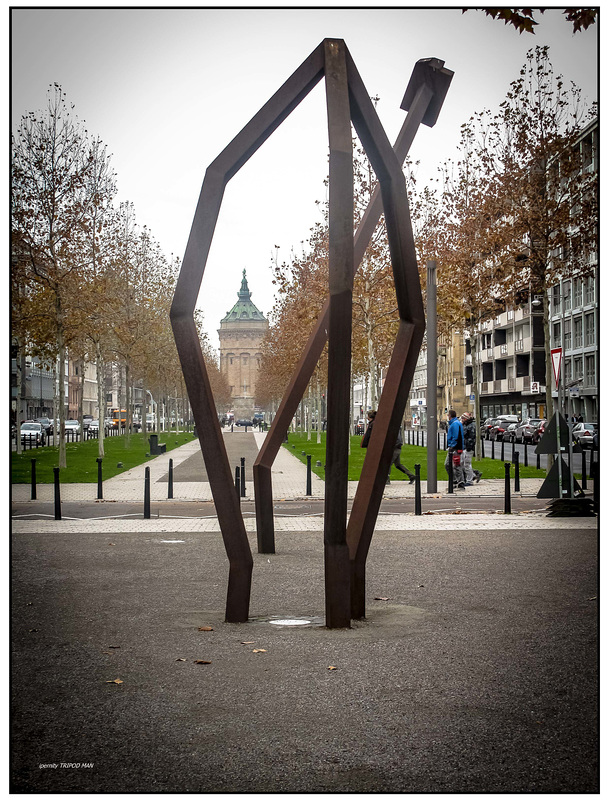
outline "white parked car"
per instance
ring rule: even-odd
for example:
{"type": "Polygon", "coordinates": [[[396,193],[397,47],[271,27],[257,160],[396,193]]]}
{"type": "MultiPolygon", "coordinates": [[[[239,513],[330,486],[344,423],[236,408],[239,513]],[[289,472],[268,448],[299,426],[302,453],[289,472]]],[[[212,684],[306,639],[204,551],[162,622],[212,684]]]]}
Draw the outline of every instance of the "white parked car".
{"type": "Polygon", "coordinates": [[[27,421],[21,424],[21,438],[27,440],[30,444],[35,443],[44,444],[45,438],[45,433],[41,423],[33,421],[27,421]]]}
{"type": "Polygon", "coordinates": [[[80,434],[80,425],[78,420],[73,420],[69,419],[65,421],[65,428],[66,432],[70,431],[74,433],[69,435],[76,435],[80,434]]]}

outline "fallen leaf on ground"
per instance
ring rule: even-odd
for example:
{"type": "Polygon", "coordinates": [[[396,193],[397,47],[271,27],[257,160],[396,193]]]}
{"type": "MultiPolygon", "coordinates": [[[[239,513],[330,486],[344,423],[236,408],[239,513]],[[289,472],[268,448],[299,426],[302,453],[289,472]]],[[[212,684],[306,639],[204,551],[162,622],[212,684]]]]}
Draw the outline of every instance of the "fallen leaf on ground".
{"type": "Polygon", "coordinates": [[[106,681],[106,683],[121,684],[124,682],[121,679],[117,678],[117,679],[106,681]]]}
{"type": "Polygon", "coordinates": [[[214,630],[213,627],[209,626],[203,626],[198,628],[198,631],[212,631],[214,630]]]}
{"type": "Polygon", "coordinates": [[[245,645],[249,645],[255,643],[254,641],[242,641],[241,644],[245,645]]]}
{"type": "Polygon", "coordinates": [[[187,660],[184,658],[177,658],[176,661],[180,662],[184,662],[187,660]]]}
{"type": "Polygon", "coordinates": [[[335,670],[338,668],[334,666],[330,666],[326,669],[331,670],[335,670]]]}
{"type": "Polygon", "coordinates": [[[587,599],[590,601],[598,599],[597,598],[597,596],[594,596],[587,599]]]}
{"type": "Polygon", "coordinates": [[[108,546],[116,546],[115,543],[108,543],[108,546]]]}
{"type": "Polygon", "coordinates": [[[120,649],[120,646],[115,646],[111,645],[107,647],[109,647],[109,649],[120,649]]]}
{"type": "Polygon", "coordinates": [[[387,597],[383,597],[379,596],[374,598],[376,600],[387,601],[391,598],[387,597]]]}
{"type": "Polygon", "coordinates": [[[265,649],[254,649],[252,652],[254,653],[267,652],[265,649]]]}
{"type": "Polygon", "coordinates": [[[194,663],[197,664],[209,664],[213,663],[211,661],[203,660],[195,660],[194,663]]]}

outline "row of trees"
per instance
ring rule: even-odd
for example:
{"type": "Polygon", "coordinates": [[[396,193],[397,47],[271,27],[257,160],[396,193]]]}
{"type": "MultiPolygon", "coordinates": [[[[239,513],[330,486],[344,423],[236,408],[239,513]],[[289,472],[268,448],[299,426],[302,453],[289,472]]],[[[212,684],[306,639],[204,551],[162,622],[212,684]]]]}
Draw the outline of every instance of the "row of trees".
{"type": "MultiPolygon", "coordinates": [[[[114,364],[120,378],[118,406],[128,410],[127,433],[129,437],[135,382],[157,400],[157,410],[167,398],[185,398],[186,394],[168,317],[179,265],[175,258],[167,259],[148,227],[137,224],[132,203],[116,203],[116,178],[106,146],[86,130],[58,84],[50,85],[46,110],[25,114],[12,140],[12,335],[21,352],[41,362],[57,365],[55,408],[60,427],[59,467],[65,466],[65,417],[64,388],[66,359],[96,364],[99,414],[102,420],[106,409],[105,382],[106,364],[114,364]]],[[[228,389],[221,378],[212,349],[202,333],[202,345],[220,402],[228,402],[228,389]]],[[[103,425],[100,425],[100,457],[104,454],[103,425]]]]}
{"type": "MultiPolygon", "coordinates": [[[[517,305],[532,294],[543,294],[546,359],[546,405],[553,408],[548,290],[564,276],[591,274],[598,241],[597,172],[583,169],[584,154],[578,144],[584,126],[595,117],[596,107],[583,108],[579,89],[554,75],[547,46],[530,49],[527,60],[498,110],[477,113],[461,127],[457,158],[440,165],[437,181],[418,187],[413,164],[407,163],[405,171],[423,292],[426,288],[426,261],[433,258],[438,264],[438,323],[440,336],[456,331],[467,334],[476,346],[480,325],[507,305],[517,305]]],[[[278,402],[327,292],[327,221],[325,217],[311,232],[307,253],[286,263],[273,265],[278,294],[264,350],[260,403],[278,402]]],[[[353,378],[368,385],[368,404],[375,406],[378,398],[378,375],[389,362],[397,325],[396,303],[385,229],[380,222],[354,282],[353,353],[353,378]]],[[[354,229],[374,188],[374,176],[363,151],[355,149],[354,229]]],[[[473,383],[479,408],[476,347],[473,350],[473,383]]],[[[315,385],[324,384],[324,366],[314,378],[315,385]]]]}

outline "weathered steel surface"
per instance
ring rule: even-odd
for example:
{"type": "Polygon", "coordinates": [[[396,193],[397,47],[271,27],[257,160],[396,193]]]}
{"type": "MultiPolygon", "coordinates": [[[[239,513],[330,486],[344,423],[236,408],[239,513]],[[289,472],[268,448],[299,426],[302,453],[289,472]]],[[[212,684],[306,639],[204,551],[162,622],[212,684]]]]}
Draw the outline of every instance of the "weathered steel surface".
{"type": "MultiPolygon", "coordinates": [[[[330,302],[328,298],[307,342],[253,467],[254,478],[258,547],[260,553],[275,553],[271,469],[287,430],[310,380],[328,337],[328,317],[330,302]]],[[[393,147],[400,163],[404,162],[420,124],[426,120],[429,108],[433,105],[436,109],[435,121],[454,73],[444,68],[444,62],[437,59],[425,59],[416,63],[401,107],[409,112],[393,147]]],[[[357,271],[383,210],[381,189],[377,186],[355,234],[354,247],[353,274],[357,271]]],[[[427,124],[435,124],[428,119],[427,124]]]]}
{"type": "Polygon", "coordinates": [[[214,500],[225,547],[229,561],[229,577],[225,619],[229,622],[247,621],[248,615],[253,561],[230,468],[193,316],[226,184],[316,84],[322,78],[324,66],[324,45],[321,43],[206,170],[171,308],[170,315],[176,344],[214,500]]]}
{"type": "MultiPolygon", "coordinates": [[[[324,40],[207,169],[170,312],[176,342],[230,566],[226,610],[227,622],[247,621],[253,562],[194,321],[193,314],[226,184],[324,75],[326,80],[330,154],[330,232],[329,297],[317,329],[313,331],[300,363],[300,370],[291,383],[289,401],[283,403],[267,439],[271,445],[254,466],[255,493],[264,501],[257,505],[257,521],[268,530],[259,530],[259,548],[273,546],[271,479],[271,465],[291,418],[329,336],[329,374],[327,466],[331,478],[325,501],[325,573],[327,624],[331,627],[348,626],[354,603],[349,600],[360,580],[352,575],[361,571],[363,598],[364,563],[383,490],[378,475],[389,468],[392,447],[407,396],[423,332],[423,314],[405,186],[400,166],[415,132],[440,83],[429,77],[406,96],[402,106],[411,108],[409,119],[417,120],[402,140],[406,148],[399,161],[390,145],[347,49],[341,40],[324,40]],[[365,462],[366,471],[354,521],[346,532],[347,488],[347,462],[351,329],[351,296],[353,276],[380,215],[379,196],[385,214],[401,321],[397,344],[400,352],[393,355],[379,410],[378,419],[365,462]],[[378,176],[380,187],[363,219],[354,242],[352,237],[353,189],[350,117],[378,176]]],[[[433,59],[435,71],[443,64],[433,59]]],[[[449,84],[445,75],[444,92],[449,84]]]]}

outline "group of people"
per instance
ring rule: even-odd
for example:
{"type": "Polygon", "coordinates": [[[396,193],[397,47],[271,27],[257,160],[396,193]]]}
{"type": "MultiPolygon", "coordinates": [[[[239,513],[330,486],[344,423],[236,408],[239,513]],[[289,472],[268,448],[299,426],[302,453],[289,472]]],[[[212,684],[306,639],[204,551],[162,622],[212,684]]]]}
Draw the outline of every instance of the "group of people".
{"type": "MultiPolygon", "coordinates": [[[[450,409],[447,415],[448,419],[447,440],[447,455],[444,466],[448,474],[450,462],[452,467],[454,485],[461,490],[480,481],[482,474],[479,470],[473,469],[472,462],[476,444],[476,431],[474,418],[471,413],[465,412],[459,419],[454,409],[450,409]]],[[[390,469],[392,465],[409,477],[410,485],[415,481],[416,476],[400,462],[401,449],[403,444],[402,433],[400,429],[394,447],[390,469]]],[[[367,448],[373,428],[376,412],[368,411],[368,424],[361,443],[361,447],[367,448]]],[[[385,483],[390,484],[389,473],[385,483]]]]}

